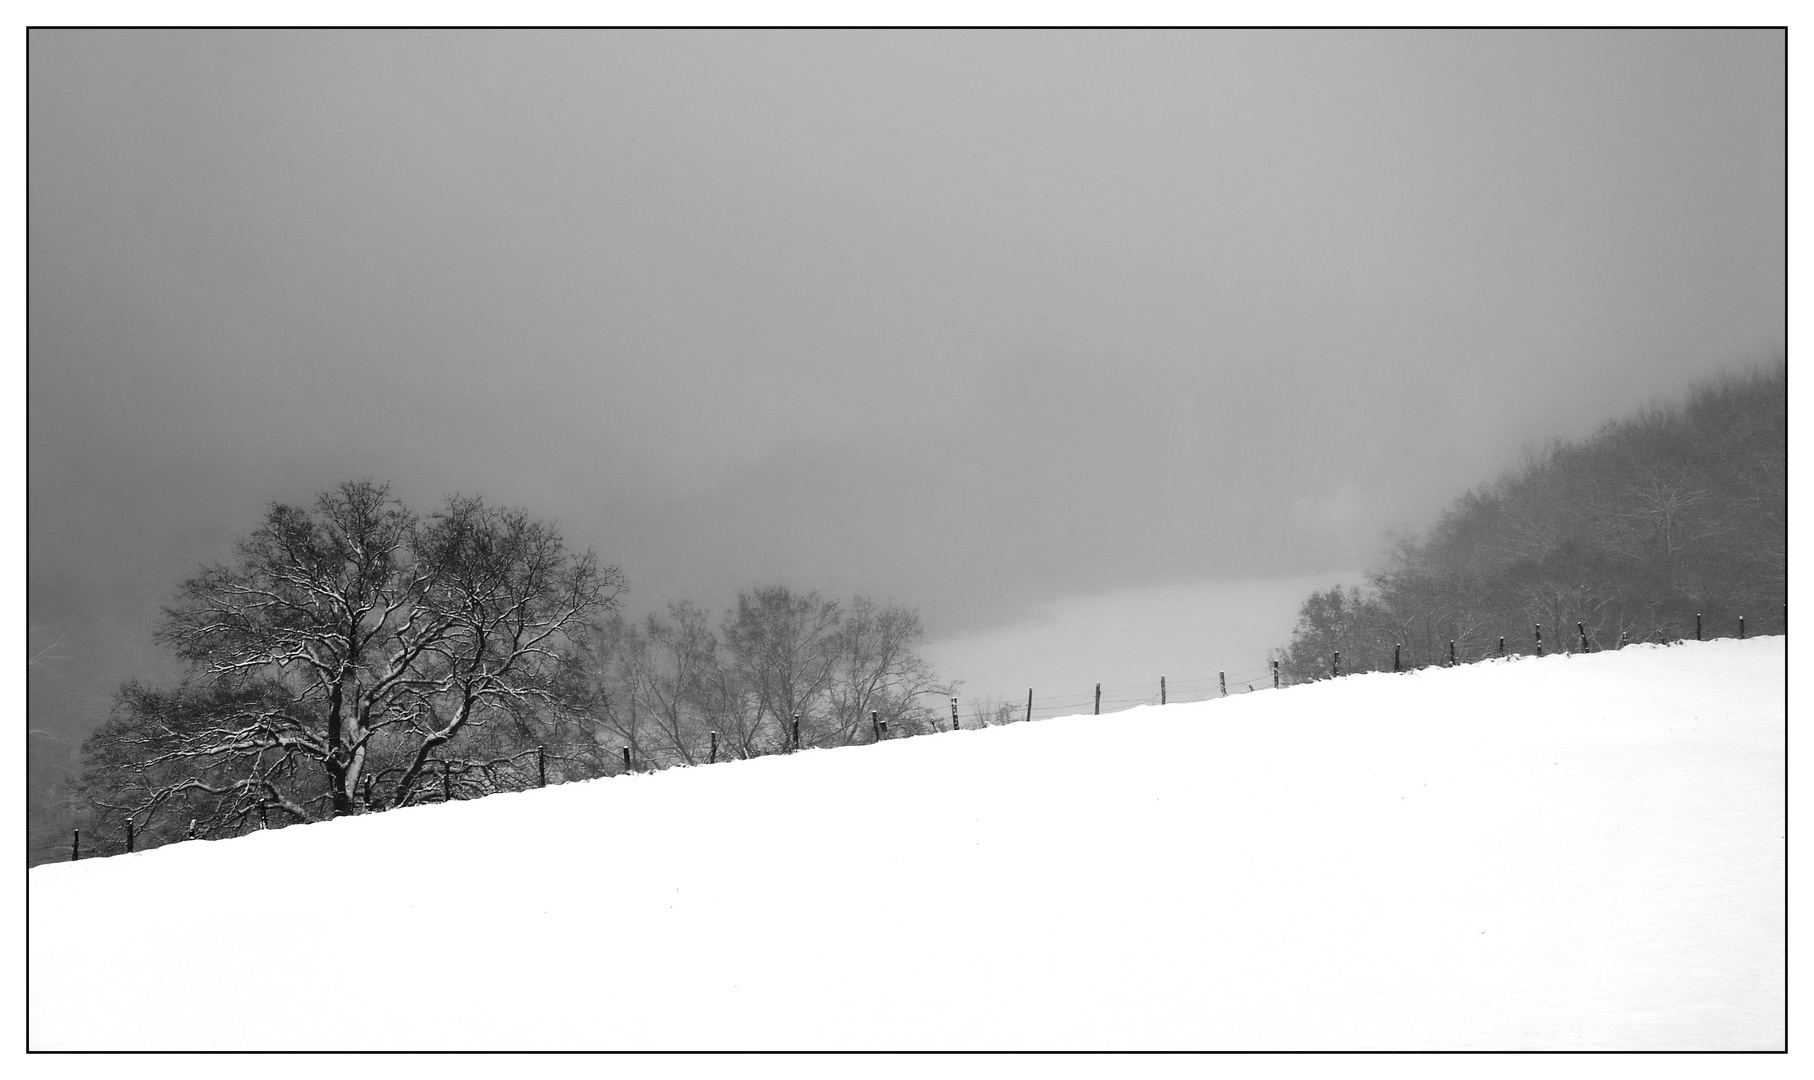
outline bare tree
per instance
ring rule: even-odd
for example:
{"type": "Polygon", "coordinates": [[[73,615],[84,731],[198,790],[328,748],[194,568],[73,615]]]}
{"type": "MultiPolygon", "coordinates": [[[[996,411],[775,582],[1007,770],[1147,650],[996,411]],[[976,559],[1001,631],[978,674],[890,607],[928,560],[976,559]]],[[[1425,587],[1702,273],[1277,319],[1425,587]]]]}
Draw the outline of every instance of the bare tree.
{"type": "Polygon", "coordinates": [[[685,601],[668,604],[666,616],[651,614],[637,624],[614,618],[604,629],[600,639],[608,643],[608,676],[615,689],[612,706],[606,713],[605,728],[620,737],[640,762],[652,765],[695,764],[707,753],[709,735],[722,715],[719,648],[702,609],[685,601]]]}
{"type": "Polygon", "coordinates": [[[273,812],[303,821],[521,785],[537,745],[570,738],[573,705],[559,693],[568,652],[592,616],[614,605],[623,580],[615,567],[600,567],[591,553],[570,553],[555,530],[518,510],[490,508],[476,498],[450,498],[441,512],[421,520],[372,482],[350,482],[320,496],[312,509],[275,504],[229,565],[214,565],[184,584],[159,634],[190,666],[188,681],[172,691],[130,685],[121,691],[113,717],[91,741],[87,789],[98,804],[132,816],[142,832],[180,808],[203,836],[234,832],[273,812]]]}
{"type": "Polygon", "coordinates": [[[778,746],[788,745],[794,716],[801,717],[803,744],[820,743],[833,727],[826,701],[841,650],[840,605],[815,591],[801,594],[781,585],[739,594],[735,611],[727,615],[721,628],[732,666],[752,708],[746,735],[752,744],[763,737],[764,724],[773,724],[778,746]]]}
{"type": "Polygon", "coordinates": [[[938,682],[931,666],[914,649],[924,635],[918,611],[895,604],[879,605],[866,597],[856,596],[842,615],[837,652],[829,688],[827,724],[821,738],[829,743],[848,744],[874,732],[869,725],[872,712],[897,732],[917,732],[929,725],[929,710],[918,702],[923,695],[949,695],[951,686],[938,682]]]}

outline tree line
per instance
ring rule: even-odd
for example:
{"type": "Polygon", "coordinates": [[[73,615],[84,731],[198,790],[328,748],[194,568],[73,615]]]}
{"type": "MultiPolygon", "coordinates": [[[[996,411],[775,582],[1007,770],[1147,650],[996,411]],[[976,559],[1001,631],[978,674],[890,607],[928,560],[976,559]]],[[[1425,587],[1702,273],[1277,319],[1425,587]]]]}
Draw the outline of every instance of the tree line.
{"type": "Polygon", "coordinates": [[[1316,591],[1303,602],[1290,643],[1279,653],[1282,671],[1294,682],[1329,676],[1333,653],[1341,652],[1343,671],[1392,670],[1395,647],[1405,667],[1445,662],[1452,642],[1462,659],[1490,655],[1504,635],[1508,652],[1533,652],[1540,626],[1551,650],[1578,645],[1577,625],[1585,628],[1590,648],[1616,647],[1620,642],[1672,640],[1694,634],[1696,614],[1729,634],[1742,614],[1752,633],[1783,632],[1787,594],[1787,361],[1728,374],[1699,383],[1681,400],[1608,423],[1590,439],[1552,443],[1494,481],[1460,496],[1421,537],[1402,538],[1366,586],[1316,591]]]}
{"type": "Polygon", "coordinates": [[[310,508],[276,503],[228,560],[182,583],[156,634],[185,663],[186,675],[173,687],[130,682],[120,689],[110,715],[84,745],[84,769],[76,788],[85,844],[91,852],[150,847],[191,836],[205,838],[643,769],[874,740],[884,721],[891,735],[930,731],[936,708],[925,699],[949,692],[915,648],[924,636],[917,611],[860,597],[845,602],[780,586],[746,591],[717,623],[699,606],[681,601],[637,621],[623,615],[624,574],[566,545],[552,525],[471,497],[453,497],[432,515],[416,515],[378,483],[357,480],[321,494],[310,508]]]}

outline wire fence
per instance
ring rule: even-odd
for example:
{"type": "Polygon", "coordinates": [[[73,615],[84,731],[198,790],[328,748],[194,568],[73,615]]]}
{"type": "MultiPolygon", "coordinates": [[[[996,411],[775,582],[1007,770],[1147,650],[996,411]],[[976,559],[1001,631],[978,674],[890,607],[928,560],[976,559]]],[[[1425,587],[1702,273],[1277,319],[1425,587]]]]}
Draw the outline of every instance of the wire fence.
{"type": "Polygon", "coordinates": [[[986,699],[970,702],[969,726],[980,723],[992,726],[1019,721],[1047,719],[1069,715],[1114,713],[1145,705],[1176,704],[1204,701],[1274,688],[1284,685],[1273,664],[1178,678],[1161,676],[1144,683],[1110,686],[1096,685],[1043,695],[1030,688],[1026,697],[1018,699],[986,699]]]}
{"type": "MultiPolygon", "coordinates": [[[[1436,660],[1409,661],[1398,644],[1386,651],[1375,648],[1348,655],[1332,650],[1327,670],[1311,676],[1281,668],[1281,659],[1237,670],[1174,678],[1162,675],[1143,683],[1105,687],[1101,684],[1042,696],[1030,687],[1025,698],[1014,700],[987,697],[970,700],[967,716],[961,698],[952,696],[950,715],[937,715],[927,732],[893,732],[872,713],[874,742],[1077,715],[1103,715],[1143,706],[1195,703],[1354,675],[1392,671],[1403,672],[1533,656],[1615,651],[1629,644],[1652,643],[1650,639],[1620,637],[1616,644],[1602,645],[1579,622],[1558,641],[1543,639],[1541,624],[1534,625],[1530,638],[1487,637],[1492,644],[1462,650],[1455,640],[1436,660]]],[[[118,836],[85,837],[78,831],[66,840],[30,839],[27,847],[28,865],[131,853],[136,848],[130,827],[123,842],[118,836]]],[[[537,783],[469,792],[443,786],[438,799],[432,795],[411,805],[479,798],[502,791],[549,786],[542,747],[515,756],[535,755],[537,783]]],[[[799,743],[797,721],[793,738],[776,751],[747,754],[719,753],[716,731],[712,733],[711,760],[691,767],[814,748],[799,743]]],[[[621,767],[584,780],[664,770],[675,764],[644,761],[621,747],[621,767]]],[[[1712,634],[1697,615],[1693,640],[1748,636],[1744,618],[1739,617],[1734,635],[1712,634]]],[[[1786,634],[1786,604],[1779,633],[1786,634]]],[[[261,821],[260,828],[277,827],[261,821]]],[[[1686,634],[1670,641],[1689,640],[1686,634]]]]}

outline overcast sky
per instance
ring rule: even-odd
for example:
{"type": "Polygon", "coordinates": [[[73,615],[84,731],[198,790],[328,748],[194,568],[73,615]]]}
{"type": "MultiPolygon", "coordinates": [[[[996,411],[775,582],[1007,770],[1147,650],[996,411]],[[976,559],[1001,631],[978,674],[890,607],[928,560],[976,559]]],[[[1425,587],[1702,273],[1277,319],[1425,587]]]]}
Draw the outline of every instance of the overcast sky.
{"type": "Polygon", "coordinates": [[[1546,437],[1577,435],[1711,371],[1775,354],[1784,346],[1785,40],[1781,32],[73,32],[32,32],[29,42],[29,621],[65,641],[63,673],[90,690],[155,664],[147,632],[179,581],[255,525],[269,501],[300,501],[346,477],[380,478],[421,511],[454,490],[526,507],[626,571],[638,607],[686,597],[718,607],[737,589],[775,581],[915,603],[936,635],[1013,622],[1031,605],[1111,589],[1299,575],[1366,564],[1389,525],[1415,525],[1546,437]]]}

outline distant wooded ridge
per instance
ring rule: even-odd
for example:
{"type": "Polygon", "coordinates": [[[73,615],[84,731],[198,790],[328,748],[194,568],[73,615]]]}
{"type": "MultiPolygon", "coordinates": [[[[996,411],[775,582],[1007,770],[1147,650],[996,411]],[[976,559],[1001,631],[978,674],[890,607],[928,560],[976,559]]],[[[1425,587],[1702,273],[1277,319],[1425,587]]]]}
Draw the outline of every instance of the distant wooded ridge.
{"type": "Polygon", "coordinates": [[[1305,599],[1293,636],[1279,657],[1292,682],[1329,676],[1338,651],[1343,673],[1448,662],[1451,646],[1463,660],[1497,651],[1535,652],[1539,627],[1550,650],[1617,647],[1621,642],[1669,640],[1694,636],[1698,617],[1710,636],[1734,634],[1741,615],[1751,633],[1781,633],[1786,627],[1787,364],[1775,364],[1717,376],[1694,386],[1682,400],[1610,422],[1589,439],[1554,442],[1502,476],[1458,498],[1422,536],[1403,539],[1365,587],[1330,588],[1305,599]]]}

